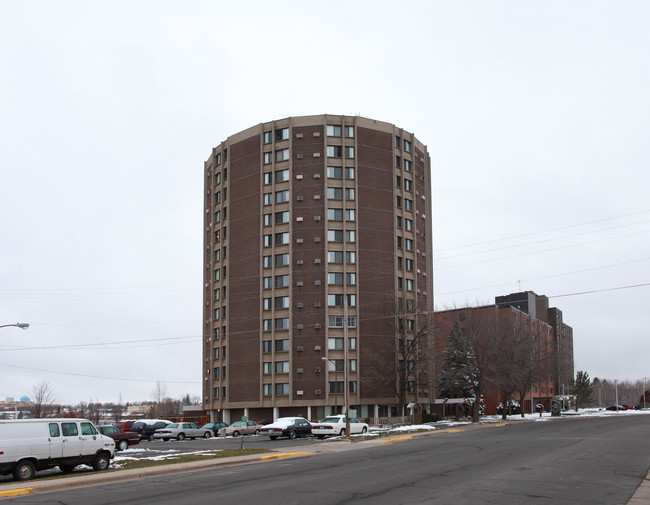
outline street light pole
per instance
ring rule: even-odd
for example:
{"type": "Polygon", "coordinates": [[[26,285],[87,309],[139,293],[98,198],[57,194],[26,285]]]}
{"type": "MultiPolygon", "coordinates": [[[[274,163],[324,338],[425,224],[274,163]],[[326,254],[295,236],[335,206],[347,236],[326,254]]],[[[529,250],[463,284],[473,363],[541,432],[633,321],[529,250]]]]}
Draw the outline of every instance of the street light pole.
{"type": "Polygon", "coordinates": [[[10,324],[0,325],[0,328],[7,327],[16,327],[25,330],[30,327],[28,323],[16,323],[14,324],[10,324]]]}
{"type": "Polygon", "coordinates": [[[321,357],[322,360],[331,363],[334,365],[335,377],[334,395],[335,401],[335,408],[334,413],[337,414],[338,406],[338,398],[336,390],[337,389],[338,377],[338,371],[336,367],[336,362],[326,357],[321,357]]]}

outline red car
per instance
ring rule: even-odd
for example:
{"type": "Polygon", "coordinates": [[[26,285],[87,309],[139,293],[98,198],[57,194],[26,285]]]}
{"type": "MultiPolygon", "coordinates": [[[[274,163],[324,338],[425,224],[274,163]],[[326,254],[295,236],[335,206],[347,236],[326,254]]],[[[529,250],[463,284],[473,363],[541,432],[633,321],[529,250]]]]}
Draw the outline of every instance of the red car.
{"type": "Polygon", "coordinates": [[[126,421],[122,421],[111,424],[121,432],[130,432],[132,425],[136,422],[133,420],[130,420],[126,421]]]}
{"type": "Polygon", "coordinates": [[[112,425],[97,426],[97,428],[102,435],[105,435],[115,440],[116,450],[123,451],[127,449],[131,445],[139,444],[140,439],[137,433],[129,432],[122,432],[112,425]]]}

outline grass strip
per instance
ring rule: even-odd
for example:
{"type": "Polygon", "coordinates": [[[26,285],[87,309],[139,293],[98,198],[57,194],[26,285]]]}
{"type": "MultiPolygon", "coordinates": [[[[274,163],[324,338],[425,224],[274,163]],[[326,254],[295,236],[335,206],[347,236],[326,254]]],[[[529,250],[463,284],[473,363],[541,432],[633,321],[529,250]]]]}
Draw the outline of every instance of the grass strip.
{"type": "Polygon", "coordinates": [[[119,468],[112,468],[116,471],[127,469],[136,469],[164,465],[208,460],[259,454],[273,452],[266,449],[234,449],[217,451],[212,453],[180,455],[159,460],[143,459],[122,461],[119,468]]]}

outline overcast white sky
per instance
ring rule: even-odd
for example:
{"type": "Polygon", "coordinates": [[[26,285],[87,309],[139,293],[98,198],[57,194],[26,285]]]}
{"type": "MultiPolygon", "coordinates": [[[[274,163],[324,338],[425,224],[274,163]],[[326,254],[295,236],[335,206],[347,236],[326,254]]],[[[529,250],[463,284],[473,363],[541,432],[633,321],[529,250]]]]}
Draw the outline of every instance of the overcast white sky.
{"type": "Polygon", "coordinates": [[[49,381],[58,402],[149,400],[156,381],[165,382],[170,396],[201,395],[201,319],[203,164],[214,146],[236,132],[261,122],[292,116],[328,113],[364,116],[392,123],[414,133],[428,148],[433,162],[436,307],[493,302],[495,296],[527,289],[548,295],[574,329],[575,364],[593,377],[634,380],[649,375],[650,286],[610,290],[650,282],[650,174],[650,4],[646,1],[382,1],[92,2],[0,1],[0,323],[29,322],[30,329],[0,328],[0,399],[29,395],[33,383],[49,381]],[[558,297],[588,291],[596,293],[558,297]]]}

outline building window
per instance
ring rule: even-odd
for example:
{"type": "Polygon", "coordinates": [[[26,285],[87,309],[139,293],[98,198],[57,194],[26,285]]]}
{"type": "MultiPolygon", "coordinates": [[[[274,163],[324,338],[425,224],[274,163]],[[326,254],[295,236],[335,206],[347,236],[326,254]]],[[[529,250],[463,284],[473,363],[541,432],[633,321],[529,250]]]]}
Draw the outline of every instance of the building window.
{"type": "Polygon", "coordinates": [[[342,242],[343,240],[343,230],[328,230],[328,242],[342,242]]]}
{"type": "Polygon", "coordinates": [[[356,328],[357,324],[357,320],[356,316],[348,316],[348,327],[351,328],[356,328]]]}
{"type": "Polygon", "coordinates": [[[346,167],[345,170],[345,178],[348,179],[354,179],[355,177],[355,169],[352,167],[346,167]]]}
{"type": "Polygon", "coordinates": [[[272,341],[270,340],[264,340],[263,343],[263,351],[264,353],[268,353],[272,352],[272,341]]]}
{"type": "Polygon", "coordinates": [[[328,316],[328,327],[335,328],[342,328],[344,319],[343,316],[330,316],[332,315],[328,316]]]}
{"type": "Polygon", "coordinates": [[[216,262],[220,261],[221,250],[219,249],[218,249],[214,251],[214,261],[216,262]]]}
{"type": "Polygon", "coordinates": [[[273,202],[272,197],[272,193],[264,193],[263,196],[263,205],[267,206],[268,205],[272,205],[273,202]]]}
{"type": "Polygon", "coordinates": [[[221,277],[221,271],[220,269],[216,269],[214,272],[214,279],[215,281],[219,281],[221,277]]]}
{"type": "Polygon", "coordinates": [[[333,221],[342,221],[343,217],[343,209],[329,208],[328,208],[327,212],[327,216],[328,220],[333,221]]]}
{"type": "Polygon", "coordinates": [[[272,396],[272,384],[263,384],[263,395],[266,396],[272,396]]]}
{"type": "Polygon", "coordinates": [[[343,295],[341,294],[329,294],[328,297],[328,306],[332,307],[333,306],[343,306],[343,295]]]}
{"type": "Polygon", "coordinates": [[[396,176],[396,187],[399,188],[401,187],[401,176],[396,176]]]}
{"type": "Polygon", "coordinates": [[[289,128],[287,127],[288,128],[276,129],[275,132],[276,141],[288,140],[289,138],[289,128]]]}
{"type": "Polygon", "coordinates": [[[355,189],[353,188],[346,188],[345,191],[345,199],[347,200],[351,200],[351,201],[355,200],[355,189]]]}
{"type": "Polygon", "coordinates": [[[405,206],[405,210],[410,211],[414,210],[413,209],[413,201],[405,198],[404,200],[405,206]]]}
{"type": "Polygon", "coordinates": [[[344,129],[345,137],[350,138],[354,138],[354,126],[345,126],[344,129]]]}
{"type": "Polygon", "coordinates": [[[404,159],[404,171],[409,172],[413,171],[412,170],[412,162],[409,160],[404,159]]]}
{"type": "Polygon", "coordinates": [[[266,247],[271,247],[272,245],[272,235],[270,234],[267,234],[263,235],[263,246],[266,247]]]}
{"type": "Polygon", "coordinates": [[[289,395],[289,384],[287,383],[278,383],[280,384],[275,384],[275,394],[278,395],[289,395]]]}
{"type": "Polygon", "coordinates": [[[221,211],[219,210],[217,210],[214,215],[214,217],[215,223],[219,223],[221,220],[221,211]]]}
{"type": "Polygon", "coordinates": [[[263,155],[263,162],[264,164],[268,164],[272,163],[272,152],[264,152],[263,155]]]}
{"type": "Polygon", "coordinates": [[[330,178],[337,179],[341,179],[342,177],[342,167],[338,166],[328,166],[327,169],[327,177],[330,178]]]}
{"type": "Polygon", "coordinates": [[[264,319],[263,322],[263,331],[271,331],[272,329],[272,320],[270,319],[264,319]]]}
{"type": "Polygon", "coordinates": [[[263,298],[263,310],[268,311],[268,310],[272,310],[272,298],[263,298]]]}
{"type": "Polygon", "coordinates": [[[284,190],[282,191],[276,191],[275,196],[275,200],[277,204],[287,202],[289,201],[289,190],[284,190]]]}
{"type": "Polygon", "coordinates": [[[413,220],[406,218],[405,221],[405,229],[408,231],[413,231],[413,220]]]}
{"type": "Polygon", "coordinates": [[[355,221],[355,210],[353,209],[346,209],[345,212],[346,217],[346,221],[352,222],[355,221]]]}
{"type": "Polygon", "coordinates": [[[351,372],[356,372],[357,370],[357,360],[355,359],[349,359],[349,365],[348,370],[351,372]]]}
{"type": "Polygon", "coordinates": [[[405,249],[408,251],[413,251],[413,240],[411,239],[406,238],[405,241],[405,249]]]}
{"type": "Polygon", "coordinates": [[[408,259],[407,257],[405,264],[406,262],[406,270],[411,271],[413,271],[414,267],[414,260],[412,259],[408,259]]]}
{"type": "Polygon", "coordinates": [[[226,388],[224,385],[222,388],[222,398],[226,399],[226,388]]]}
{"type": "Polygon", "coordinates": [[[277,288],[284,287],[288,287],[289,285],[289,275],[287,274],[285,275],[279,275],[275,276],[275,287],[277,288]]]}
{"type": "Polygon", "coordinates": [[[356,294],[349,294],[347,296],[346,294],[348,308],[349,307],[356,307],[356,294]]]}
{"type": "Polygon", "coordinates": [[[272,256],[268,255],[269,256],[263,256],[263,268],[271,268],[272,266],[272,256]]]}
{"type": "Polygon", "coordinates": [[[328,251],[328,263],[342,263],[343,261],[343,251],[328,251]]]}
{"type": "Polygon", "coordinates": [[[216,165],[220,165],[221,163],[221,153],[217,153],[215,159],[215,163],[216,165]]]}
{"type": "Polygon", "coordinates": [[[285,182],[289,180],[289,172],[288,168],[283,170],[279,170],[275,172],[275,182],[278,183],[285,182]]]}
{"type": "Polygon", "coordinates": [[[351,264],[355,264],[356,262],[356,252],[354,251],[347,251],[346,254],[346,263],[351,264]]]}
{"type": "Polygon", "coordinates": [[[397,148],[401,148],[401,138],[399,136],[395,136],[395,147],[397,148]]]}
{"type": "Polygon", "coordinates": [[[272,363],[270,362],[263,362],[263,374],[267,375],[272,373],[272,363]]]}
{"type": "Polygon", "coordinates": [[[329,146],[328,144],[327,149],[327,157],[334,157],[341,158],[342,156],[343,150],[342,146],[329,146]]]}
{"type": "Polygon", "coordinates": [[[412,149],[411,146],[411,142],[406,140],[404,140],[403,143],[403,148],[405,152],[409,152],[410,153],[412,149]]]}
{"type": "Polygon", "coordinates": [[[275,308],[278,309],[284,309],[289,308],[289,297],[287,296],[282,296],[280,297],[276,297],[275,300],[275,308]]]}
{"type": "Polygon", "coordinates": [[[355,230],[346,230],[345,232],[346,238],[346,242],[352,243],[356,241],[356,234],[355,230]]]}
{"type": "Polygon", "coordinates": [[[285,373],[289,373],[289,361],[276,361],[275,364],[275,373],[278,374],[285,373]]]}
{"type": "Polygon", "coordinates": [[[346,285],[356,285],[356,273],[346,273],[346,285]]]}
{"type": "Polygon", "coordinates": [[[332,272],[328,273],[328,285],[343,285],[343,273],[341,272],[332,272]]]}
{"type": "Polygon", "coordinates": [[[349,386],[349,392],[352,393],[356,393],[357,391],[357,382],[355,381],[350,381],[348,382],[349,386]]]}
{"type": "Polygon", "coordinates": [[[214,318],[215,320],[219,320],[220,318],[220,310],[221,309],[218,308],[214,309],[214,318]]]}
{"type": "Polygon", "coordinates": [[[221,182],[221,172],[214,174],[214,184],[215,186],[220,184],[221,182]]]}
{"type": "Polygon", "coordinates": [[[275,223],[277,224],[281,224],[288,223],[289,221],[289,211],[283,211],[281,212],[276,212],[275,215],[275,223]]]}
{"type": "Polygon", "coordinates": [[[213,398],[215,399],[219,399],[219,395],[220,389],[219,387],[214,387],[213,390],[213,398]]]}
{"type": "Polygon", "coordinates": [[[268,144],[272,142],[272,132],[268,131],[270,132],[264,132],[263,135],[263,140],[264,144],[268,144]]]}
{"type": "Polygon", "coordinates": [[[272,214],[270,213],[268,213],[263,215],[263,226],[271,226],[272,224],[272,214]]]}
{"type": "Polygon", "coordinates": [[[397,168],[400,168],[401,166],[401,158],[400,156],[396,156],[395,159],[395,164],[397,168]]]}
{"type": "Polygon", "coordinates": [[[332,394],[343,394],[344,390],[344,382],[342,381],[339,381],[335,382],[330,382],[328,383],[329,387],[329,393],[332,394]]]}
{"type": "Polygon", "coordinates": [[[275,257],[275,265],[276,267],[285,266],[289,264],[289,255],[288,253],[284,253],[282,254],[276,254],[275,257]]]}
{"type": "Polygon", "coordinates": [[[346,146],[348,147],[345,147],[345,158],[351,159],[354,158],[354,147],[350,146],[346,146]]]}
{"type": "Polygon", "coordinates": [[[327,360],[327,363],[328,371],[333,372],[343,372],[344,370],[344,360],[340,359],[336,359],[334,360],[327,360]]]}
{"type": "Polygon", "coordinates": [[[270,172],[265,172],[263,175],[263,183],[264,185],[268,185],[272,183],[272,173],[270,172]]]}
{"type": "Polygon", "coordinates": [[[267,277],[263,277],[263,289],[271,289],[272,287],[272,277],[268,276],[267,277]]]}
{"type": "Polygon", "coordinates": [[[278,352],[284,352],[289,351],[289,340],[287,339],[282,339],[280,340],[276,340],[275,343],[275,351],[278,352]]]}
{"type": "Polygon", "coordinates": [[[278,162],[285,161],[289,160],[289,150],[290,149],[286,148],[284,149],[276,150],[275,153],[275,161],[278,162]]]}
{"type": "Polygon", "coordinates": [[[401,228],[402,226],[402,217],[400,216],[396,216],[396,226],[397,228],[401,228]]]}
{"type": "Polygon", "coordinates": [[[328,338],[328,350],[343,350],[344,348],[344,339],[338,337],[334,338],[330,337],[332,338],[328,338]]]}
{"type": "Polygon", "coordinates": [[[327,190],[327,199],[340,200],[342,199],[343,192],[343,188],[335,187],[328,187],[327,190]]]}
{"type": "Polygon", "coordinates": [[[401,208],[402,206],[402,197],[398,195],[396,197],[396,207],[401,208]]]}
{"type": "Polygon", "coordinates": [[[405,178],[404,181],[404,189],[409,192],[412,192],[412,181],[408,179],[405,178]]]}
{"type": "Polygon", "coordinates": [[[278,330],[288,330],[289,328],[289,318],[276,318],[275,321],[275,329],[278,330]]]}
{"type": "Polygon", "coordinates": [[[284,245],[289,243],[289,232],[284,232],[280,233],[276,233],[275,236],[275,244],[278,245],[284,245]]]}
{"type": "Polygon", "coordinates": [[[397,268],[400,269],[403,267],[403,257],[399,256],[397,258],[397,268]]]}
{"type": "Polygon", "coordinates": [[[327,135],[327,136],[340,137],[342,136],[342,127],[338,125],[327,125],[326,129],[327,135]]]}
{"type": "Polygon", "coordinates": [[[218,347],[214,349],[214,357],[215,359],[219,359],[220,355],[220,348],[218,347]]]}
{"type": "Polygon", "coordinates": [[[411,279],[406,279],[406,290],[409,291],[413,291],[413,280],[411,279]]]}

